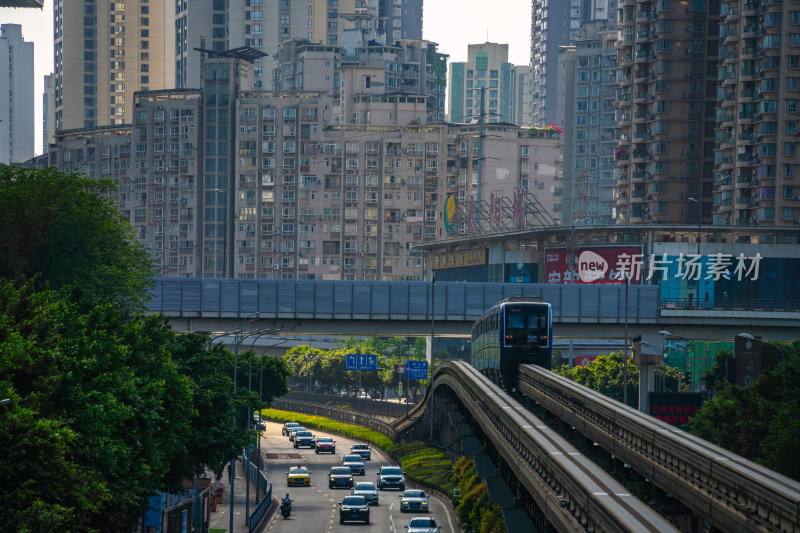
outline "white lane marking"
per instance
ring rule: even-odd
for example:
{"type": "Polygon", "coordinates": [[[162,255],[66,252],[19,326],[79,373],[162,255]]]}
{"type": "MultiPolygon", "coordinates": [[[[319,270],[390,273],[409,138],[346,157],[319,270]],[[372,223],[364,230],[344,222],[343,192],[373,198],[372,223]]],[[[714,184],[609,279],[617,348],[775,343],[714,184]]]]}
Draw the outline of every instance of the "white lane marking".
{"type": "Polygon", "coordinates": [[[448,523],[451,533],[456,533],[456,530],[454,528],[451,516],[448,507],[437,498],[433,497],[429,495],[429,499],[432,499],[440,504],[443,508],[447,518],[448,523]]]}
{"type": "Polygon", "coordinates": [[[394,524],[393,517],[391,513],[393,505],[394,504],[390,505],[390,510],[389,519],[390,525],[389,529],[390,533],[396,533],[395,525],[394,524]]]}

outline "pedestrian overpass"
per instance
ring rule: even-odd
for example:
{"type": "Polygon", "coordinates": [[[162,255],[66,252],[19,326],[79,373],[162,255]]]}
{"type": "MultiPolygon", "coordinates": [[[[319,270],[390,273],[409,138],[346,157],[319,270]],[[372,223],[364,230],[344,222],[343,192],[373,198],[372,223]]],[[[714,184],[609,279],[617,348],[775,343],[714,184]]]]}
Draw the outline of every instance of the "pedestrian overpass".
{"type": "Polygon", "coordinates": [[[167,315],[175,331],[219,333],[281,327],[279,334],[339,336],[430,336],[469,336],[472,323],[494,303],[511,296],[540,297],[553,306],[554,336],[558,338],[619,339],[666,329],[687,338],[702,340],[732,340],[736,334],[745,332],[777,340],[792,340],[800,328],[800,310],[708,309],[682,309],[660,307],[659,287],[653,285],[570,285],[458,282],[421,282],[296,280],[156,277],[147,313],[167,315]]]}

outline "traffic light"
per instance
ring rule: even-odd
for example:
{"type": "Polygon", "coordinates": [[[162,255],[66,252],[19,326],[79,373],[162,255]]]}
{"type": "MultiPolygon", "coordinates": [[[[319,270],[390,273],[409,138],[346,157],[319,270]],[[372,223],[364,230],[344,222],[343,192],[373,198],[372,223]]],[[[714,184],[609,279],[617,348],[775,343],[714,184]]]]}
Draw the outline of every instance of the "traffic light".
{"type": "Polygon", "coordinates": [[[682,379],[682,388],[687,387],[691,389],[692,384],[691,375],[691,371],[687,370],[683,376],[682,379]]]}

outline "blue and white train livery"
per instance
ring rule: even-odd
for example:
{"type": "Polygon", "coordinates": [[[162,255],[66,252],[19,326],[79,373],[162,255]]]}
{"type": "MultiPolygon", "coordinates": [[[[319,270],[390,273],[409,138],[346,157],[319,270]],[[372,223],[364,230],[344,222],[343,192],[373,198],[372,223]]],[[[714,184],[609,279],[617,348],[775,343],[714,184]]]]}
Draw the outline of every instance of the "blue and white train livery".
{"type": "Polygon", "coordinates": [[[516,387],[516,377],[519,364],[535,364],[551,370],[552,362],[552,307],[540,298],[530,297],[509,297],[494,305],[473,324],[471,348],[472,357],[471,364],[485,374],[505,387],[516,387]]]}

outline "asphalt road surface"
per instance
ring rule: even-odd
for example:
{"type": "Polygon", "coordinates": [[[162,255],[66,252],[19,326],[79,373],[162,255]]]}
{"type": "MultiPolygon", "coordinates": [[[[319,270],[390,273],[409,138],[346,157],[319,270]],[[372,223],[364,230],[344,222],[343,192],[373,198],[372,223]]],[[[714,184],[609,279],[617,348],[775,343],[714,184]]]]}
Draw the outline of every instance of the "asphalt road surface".
{"type": "MultiPolygon", "coordinates": [[[[293,501],[291,517],[285,520],[278,511],[264,530],[271,533],[305,533],[354,531],[392,533],[405,533],[405,527],[415,514],[400,512],[400,490],[379,490],[379,504],[370,507],[370,525],[359,522],[339,523],[339,502],[350,493],[349,489],[328,489],[328,476],[331,466],[340,466],[342,458],[356,441],[342,437],[312,430],[315,436],[332,436],[336,442],[336,454],[316,453],[310,448],[295,449],[288,437],[280,435],[282,424],[267,422],[261,438],[261,448],[267,463],[267,478],[273,485],[273,496],[280,500],[288,492],[293,501]],[[307,467],[311,474],[311,487],[286,487],[286,471],[297,464],[307,467]]],[[[430,514],[442,528],[441,533],[462,533],[451,505],[437,496],[429,495],[430,514]]],[[[354,476],[354,482],[365,481],[376,482],[380,466],[393,464],[381,451],[372,447],[372,459],[365,462],[366,476],[354,476]]],[[[411,483],[407,482],[407,488],[418,488],[411,483]]]]}

